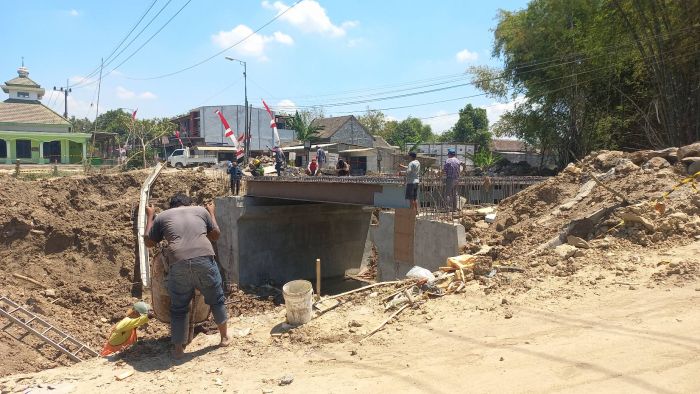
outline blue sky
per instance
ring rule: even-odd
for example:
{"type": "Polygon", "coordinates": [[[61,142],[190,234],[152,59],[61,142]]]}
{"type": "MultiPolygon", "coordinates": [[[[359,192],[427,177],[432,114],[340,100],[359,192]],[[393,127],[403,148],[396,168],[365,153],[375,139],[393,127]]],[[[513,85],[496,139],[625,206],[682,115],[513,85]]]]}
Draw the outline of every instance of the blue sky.
{"type": "MultiPolygon", "coordinates": [[[[202,105],[242,104],[243,100],[242,66],[224,59],[227,55],[246,61],[248,68],[248,97],[253,106],[260,106],[262,97],[275,109],[284,110],[321,105],[326,116],[360,113],[367,108],[412,107],[383,110],[390,118],[401,119],[411,116],[422,118],[438,133],[454,125],[457,111],[468,103],[486,108],[493,122],[509,105],[482,96],[433,104],[428,103],[479,94],[472,86],[462,86],[435,92],[391,99],[387,97],[467,83],[469,78],[460,74],[471,64],[499,65],[499,61],[491,58],[492,33],[498,9],[517,10],[526,6],[526,0],[475,1],[457,0],[428,2],[391,0],[379,1],[304,0],[246,41],[201,65],[169,77],[145,80],[133,79],[156,77],[186,68],[219,52],[257,29],[288,8],[295,1],[238,1],[192,0],[185,6],[188,0],[156,0],[155,4],[116,54],[162,9],[160,15],[118,56],[106,67],[100,95],[100,112],[116,108],[139,108],[139,117],[172,116],[202,105]],[[164,25],[163,29],[129,59],[123,61],[164,25]],[[165,25],[183,7],[181,12],[165,25]]],[[[0,27],[3,54],[0,58],[0,81],[14,78],[23,57],[33,79],[48,90],[43,102],[62,114],[63,100],[51,91],[54,85],[75,84],[69,103],[69,116],[94,118],[97,84],[85,77],[98,67],[101,57],[108,57],[153,1],[29,0],[5,2],[3,23],[0,27]]]]}

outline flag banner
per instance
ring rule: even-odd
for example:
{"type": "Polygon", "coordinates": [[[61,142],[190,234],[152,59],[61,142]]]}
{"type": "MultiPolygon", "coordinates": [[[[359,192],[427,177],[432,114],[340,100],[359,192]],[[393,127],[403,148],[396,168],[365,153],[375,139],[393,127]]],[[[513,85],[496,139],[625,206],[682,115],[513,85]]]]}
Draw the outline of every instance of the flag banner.
{"type": "Polygon", "coordinates": [[[138,108],[137,108],[133,111],[132,116],[132,121],[136,119],[136,115],[137,115],[138,108]]]}
{"type": "Polygon", "coordinates": [[[222,112],[219,110],[214,111],[219,117],[225,130],[224,131],[224,136],[231,139],[236,149],[236,154],[237,160],[244,156],[244,152],[245,153],[240,144],[241,139],[242,140],[243,136],[236,138],[235,134],[230,127],[222,112]]]}
{"type": "Polygon", "coordinates": [[[180,136],[180,134],[179,130],[176,130],[175,133],[175,135],[181,146],[181,148],[184,148],[184,145],[180,136]]]}
{"type": "Polygon", "coordinates": [[[270,122],[270,127],[273,129],[274,133],[274,145],[279,147],[280,143],[280,138],[278,132],[277,127],[274,116],[272,112],[269,107],[263,99],[262,102],[271,119],[270,122]]]}

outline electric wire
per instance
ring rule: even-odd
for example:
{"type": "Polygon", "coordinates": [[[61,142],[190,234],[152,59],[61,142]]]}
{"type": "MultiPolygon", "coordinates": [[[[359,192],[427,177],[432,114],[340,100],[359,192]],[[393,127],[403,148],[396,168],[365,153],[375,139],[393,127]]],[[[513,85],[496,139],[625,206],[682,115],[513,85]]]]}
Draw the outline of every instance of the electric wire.
{"type": "Polygon", "coordinates": [[[230,46],[194,64],[179,70],[172,72],[156,76],[139,78],[137,77],[132,77],[124,76],[125,78],[133,80],[152,80],[159,79],[182,73],[205,63],[217,57],[247,40],[288,12],[304,0],[299,0],[280,13],[257,29],[230,46]]]}
{"type": "MultiPolygon", "coordinates": [[[[185,4],[173,15],[155,32],[144,42],[134,51],[126,58],[104,75],[103,79],[109,75],[120,67],[128,61],[134,56],[146,45],[162,31],[165,27],[169,25],[171,21],[181,13],[184,9],[192,0],[187,0],[185,4]]],[[[89,84],[83,85],[82,87],[88,86],[92,84],[97,83],[97,81],[94,81],[89,84]]]]}
{"type": "MultiPolygon", "coordinates": [[[[119,43],[105,59],[108,61],[112,56],[121,46],[128,38],[133,32],[136,28],[143,20],[153,7],[158,0],[153,0],[149,7],[142,14],[136,23],[132,27],[129,31],[119,43]]],[[[88,79],[96,74],[102,66],[103,60],[100,65],[97,66],[94,70],[87,74],[83,79],[88,79]]]]}

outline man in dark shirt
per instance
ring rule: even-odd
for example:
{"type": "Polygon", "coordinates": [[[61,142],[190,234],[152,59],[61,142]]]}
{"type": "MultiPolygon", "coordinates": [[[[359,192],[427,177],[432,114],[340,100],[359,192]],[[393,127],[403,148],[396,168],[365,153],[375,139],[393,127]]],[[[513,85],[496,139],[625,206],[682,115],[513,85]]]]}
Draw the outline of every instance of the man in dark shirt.
{"type": "Polygon", "coordinates": [[[241,170],[238,166],[238,162],[230,162],[226,172],[230,174],[230,179],[231,191],[233,195],[238,195],[240,190],[240,185],[243,174],[241,170]]]}
{"type": "Polygon", "coordinates": [[[148,247],[153,247],[162,240],[168,240],[169,270],[166,277],[166,285],[171,301],[171,341],[174,346],[173,357],[180,358],[184,355],[184,348],[188,335],[188,309],[195,290],[198,289],[211,309],[221,337],[220,346],[225,347],[231,342],[227,332],[227,315],[221,275],[214,259],[215,254],[211,242],[219,239],[220,231],[215,218],[215,212],[213,203],[206,207],[193,206],[190,198],[182,194],[177,194],[170,199],[170,208],[154,218],[155,211],[153,207],[146,207],[147,219],[145,242],[148,247]]]}

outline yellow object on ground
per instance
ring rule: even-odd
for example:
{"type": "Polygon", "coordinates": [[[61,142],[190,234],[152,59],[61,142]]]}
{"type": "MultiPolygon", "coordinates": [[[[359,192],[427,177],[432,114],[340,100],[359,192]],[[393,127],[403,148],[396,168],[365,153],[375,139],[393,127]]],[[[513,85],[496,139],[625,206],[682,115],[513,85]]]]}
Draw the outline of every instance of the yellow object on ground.
{"type": "Polygon", "coordinates": [[[147,324],[149,320],[148,316],[143,315],[137,318],[126,317],[119,322],[114,328],[112,332],[108,341],[109,344],[115,346],[120,345],[127,341],[131,335],[133,330],[143,325],[147,324]]]}

